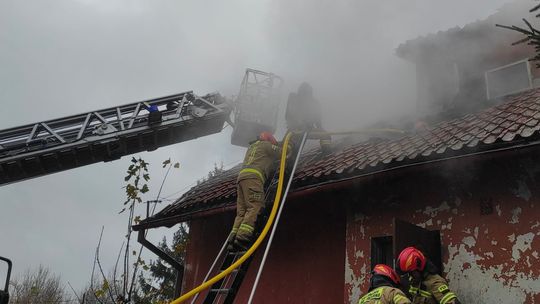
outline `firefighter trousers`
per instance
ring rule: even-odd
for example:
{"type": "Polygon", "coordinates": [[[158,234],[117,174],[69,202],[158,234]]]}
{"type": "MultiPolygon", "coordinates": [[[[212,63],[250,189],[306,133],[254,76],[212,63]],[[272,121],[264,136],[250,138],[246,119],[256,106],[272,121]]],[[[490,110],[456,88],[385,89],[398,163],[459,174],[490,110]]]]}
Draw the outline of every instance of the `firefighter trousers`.
{"type": "Polygon", "coordinates": [[[230,240],[234,240],[235,238],[240,241],[251,241],[255,228],[255,224],[258,217],[264,207],[264,186],[262,181],[258,178],[249,178],[245,179],[239,180],[237,184],[237,213],[231,233],[230,240]]]}

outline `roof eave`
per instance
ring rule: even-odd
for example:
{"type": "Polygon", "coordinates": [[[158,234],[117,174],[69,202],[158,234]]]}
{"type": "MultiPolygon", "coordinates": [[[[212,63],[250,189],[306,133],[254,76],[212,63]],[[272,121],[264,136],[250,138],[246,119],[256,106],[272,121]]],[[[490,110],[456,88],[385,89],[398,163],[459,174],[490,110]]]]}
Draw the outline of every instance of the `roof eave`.
{"type": "MultiPolygon", "coordinates": [[[[342,190],[352,185],[356,185],[364,179],[378,177],[381,175],[405,169],[438,164],[446,161],[477,157],[488,154],[495,154],[505,152],[515,153],[524,148],[527,148],[540,146],[540,138],[535,137],[535,139],[527,138],[520,142],[502,142],[498,145],[494,147],[492,146],[488,149],[462,154],[446,156],[441,158],[423,159],[419,161],[396,165],[369,172],[336,179],[325,180],[318,183],[308,184],[295,189],[290,193],[289,198],[294,199],[304,196],[315,194],[330,190],[342,190]]],[[[218,207],[198,211],[194,211],[173,216],[149,221],[144,221],[137,225],[133,226],[133,231],[162,227],[171,227],[179,223],[223,213],[234,211],[236,208],[233,201],[222,204],[218,207]]]]}

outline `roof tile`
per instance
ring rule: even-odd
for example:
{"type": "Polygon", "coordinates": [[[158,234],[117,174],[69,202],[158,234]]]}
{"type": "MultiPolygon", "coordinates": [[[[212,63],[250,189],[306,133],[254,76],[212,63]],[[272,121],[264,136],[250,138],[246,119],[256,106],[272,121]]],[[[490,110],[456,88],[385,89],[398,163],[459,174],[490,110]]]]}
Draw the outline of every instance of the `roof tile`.
{"type": "MultiPolygon", "coordinates": [[[[320,180],[336,175],[348,176],[361,173],[365,170],[373,171],[383,164],[385,168],[401,161],[416,162],[428,157],[443,157],[447,151],[464,151],[464,147],[476,147],[480,149],[487,149],[499,139],[507,143],[523,138],[530,137],[540,129],[540,89],[534,89],[508,98],[506,102],[476,114],[468,114],[461,118],[443,122],[431,127],[425,132],[407,135],[402,138],[375,143],[370,141],[356,144],[345,148],[331,155],[324,157],[316,150],[307,151],[302,156],[293,186],[305,183],[311,183],[314,178],[320,180]],[[434,152],[438,156],[431,156],[434,152]]],[[[236,178],[241,166],[236,166],[192,188],[176,201],[157,214],[152,218],[159,219],[182,214],[196,210],[203,210],[214,207],[234,203],[236,188],[236,178]]]]}

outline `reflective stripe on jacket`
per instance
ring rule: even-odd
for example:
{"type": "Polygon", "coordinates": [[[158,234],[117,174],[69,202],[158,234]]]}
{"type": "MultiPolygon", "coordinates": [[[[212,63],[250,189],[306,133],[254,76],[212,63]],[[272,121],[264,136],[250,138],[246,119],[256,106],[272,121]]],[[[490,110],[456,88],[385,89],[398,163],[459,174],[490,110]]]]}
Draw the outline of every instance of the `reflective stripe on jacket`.
{"type": "Polygon", "coordinates": [[[436,274],[428,274],[422,283],[421,288],[416,287],[412,286],[409,288],[409,292],[413,297],[413,304],[454,304],[459,303],[456,294],[449,290],[448,284],[445,279],[440,276],[436,274]]]}
{"type": "Polygon", "coordinates": [[[274,163],[281,153],[281,148],[266,141],[260,141],[258,140],[250,145],[244,157],[243,167],[238,176],[238,181],[249,178],[260,178],[264,183],[273,169],[274,163]]]}
{"type": "Polygon", "coordinates": [[[358,304],[410,304],[411,302],[405,295],[402,291],[397,288],[395,288],[388,286],[383,286],[375,289],[367,293],[367,294],[360,298],[358,304]]]}

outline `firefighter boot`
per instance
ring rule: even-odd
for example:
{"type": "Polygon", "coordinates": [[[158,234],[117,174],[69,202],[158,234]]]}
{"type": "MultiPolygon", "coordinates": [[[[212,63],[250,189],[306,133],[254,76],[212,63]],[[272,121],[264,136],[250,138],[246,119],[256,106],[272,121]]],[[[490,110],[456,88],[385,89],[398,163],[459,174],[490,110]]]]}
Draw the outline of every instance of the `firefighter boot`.
{"type": "Polygon", "coordinates": [[[234,242],[234,249],[236,249],[238,251],[246,251],[250,248],[251,242],[251,240],[241,239],[235,239],[234,242]]]}
{"type": "Polygon", "coordinates": [[[236,238],[236,233],[231,232],[228,237],[227,240],[227,250],[232,251],[234,250],[234,242],[236,238]]]}

